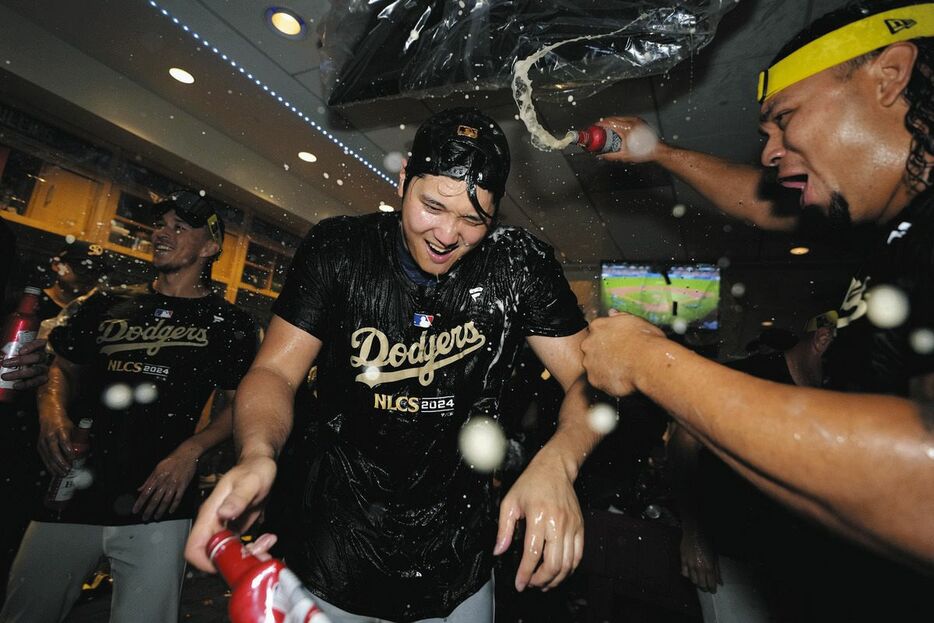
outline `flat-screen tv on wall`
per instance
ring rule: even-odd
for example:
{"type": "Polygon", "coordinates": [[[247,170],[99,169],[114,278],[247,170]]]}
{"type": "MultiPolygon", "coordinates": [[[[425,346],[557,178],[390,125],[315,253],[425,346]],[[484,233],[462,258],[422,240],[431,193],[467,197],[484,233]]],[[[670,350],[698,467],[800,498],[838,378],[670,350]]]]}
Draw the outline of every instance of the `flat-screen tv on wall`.
{"type": "Polygon", "coordinates": [[[601,285],[600,289],[601,313],[605,315],[611,309],[639,316],[660,327],[677,329],[680,320],[682,329],[718,330],[718,308],[720,296],[720,270],[716,265],[706,264],[676,265],[658,265],[611,261],[603,261],[601,269],[601,285]]]}

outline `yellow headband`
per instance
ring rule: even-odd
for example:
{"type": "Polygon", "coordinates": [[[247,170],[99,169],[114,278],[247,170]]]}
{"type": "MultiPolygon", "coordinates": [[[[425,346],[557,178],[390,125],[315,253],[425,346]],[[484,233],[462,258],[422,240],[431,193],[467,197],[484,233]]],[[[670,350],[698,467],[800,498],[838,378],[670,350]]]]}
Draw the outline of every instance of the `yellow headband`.
{"type": "Polygon", "coordinates": [[[837,312],[833,310],[817,315],[806,322],[805,333],[811,333],[816,331],[820,328],[826,327],[830,327],[836,330],[837,326],[837,322],[839,317],[837,312]]]}
{"type": "Polygon", "coordinates": [[[934,35],[934,3],[924,3],[900,8],[872,15],[837,29],[805,45],[759,74],[757,99],[761,103],[778,92],[814,74],[892,43],[934,35]]]}

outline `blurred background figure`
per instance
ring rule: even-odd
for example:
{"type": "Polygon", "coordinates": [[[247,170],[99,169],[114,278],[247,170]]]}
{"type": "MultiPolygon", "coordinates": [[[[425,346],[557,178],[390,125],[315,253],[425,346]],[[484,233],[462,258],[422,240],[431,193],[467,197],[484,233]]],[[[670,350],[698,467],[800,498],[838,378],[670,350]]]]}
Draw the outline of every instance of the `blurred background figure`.
{"type": "MultiPolygon", "coordinates": [[[[77,240],[68,244],[49,260],[49,267],[53,281],[49,286],[44,288],[38,313],[41,320],[52,319],[73,300],[89,292],[105,280],[111,268],[106,259],[103,246],[77,240]]],[[[47,324],[41,333],[44,338],[50,328],[47,324]]]]}
{"type": "MultiPolygon", "coordinates": [[[[3,517],[3,543],[0,550],[0,603],[5,596],[8,571],[32,513],[33,505],[38,502],[46,479],[35,446],[38,433],[38,419],[35,390],[21,393],[13,404],[0,406],[3,410],[4,441],[3,458],[0,464],[0,480],[5,490],[3,499],[18,500],[17,504],[10,504],[3,517]]],[[[35,271],[25,271],[26,281],[42,286],[50,279],[42,273],[50,275],[53,280],[40,297],[37,316],[42,321],[51,321],[73,300],[91,290],[106,276],[110,269],[101,246],[75,240],[48,260],[48,271],[42,267],[35,271]]],[[[38,337],[43,338],[48,334],[50,323],[46,322],[38,337]]],[[[19,266],[14,253],[10,261],[5,263],[5,267],[19,266]]],[[[4,222],[3,229],[10,232],[4,222]]]]}
{"type": "MultiPolygon", "coordinates": [[[[795,620],[795,604],[801,605],[801,599],[789,600],[788,593],[804,592],[792,586],[799,575],[780,573],[814,556],[809,551],[823,535],[757,489],[710,452],[681,426],[673,422],[668,448],[682,524],[681,557],[682,574],[696,586],[705,623],[771,621],[780,611],[795,620]]],[[[774,328],[765,329],[747,348],[758,352],[733,363],[729,367],[772,381],[818,388],[823,381],[823,358],[836,333],[836,312],[831,311],[812,318],[807,324],[804,336],[799,339],[790,331],[774,328]]]]}

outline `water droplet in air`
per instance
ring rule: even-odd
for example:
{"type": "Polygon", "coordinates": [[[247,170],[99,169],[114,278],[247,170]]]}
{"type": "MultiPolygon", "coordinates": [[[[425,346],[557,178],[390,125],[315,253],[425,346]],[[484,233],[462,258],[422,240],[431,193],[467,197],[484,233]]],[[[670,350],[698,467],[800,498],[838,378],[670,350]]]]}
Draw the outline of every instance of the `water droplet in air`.
{"type": "Polygon", "coordinates": [[[402,169],[404,158],[401,152],[396,151],[387,153],[383,160],[384,169],[392,173],[397,173],[402,169]]]}
{"type": "Polygon", "coordinates": [[[464,426],[459,435],[459,447],[464,460],[475,470],[481,472],[489,472],[499,467],[505,455],[507,443],[502,430],[497,422],[490,418],[482,416],[478,416],[470,419],[464,426]]]}
{"type": "Polygon", "coordinates": [[[866,294],[867,304],[867,316],[874,325],[880,328],[893,328],[902,324],[907,318],[910,312],[910,305],[907,295],[899,288],[888,285],[881,285],[870,289],[866,294]]]}
{"type": "Polygon", "coordinates": [[[909,339],[912,349],[917,353],[923,355],[931,354],[934,350],[934,331],[927,328],[920,328],[913,331],[910,335],[909,339]]]}
{"type": "Polygon", "coordinates": [[[616,428],[618,419],[618,415],[615,409],[607,403],[597,403],[591,407],[588,413],[588,424],[592,430],[600,434],[607,434],[616,428]]]}
{"type": "Polygon", "coordinates": [[[118,383],[107,387],[102,396],[102,401],[109,409],[116,410],[122,410],[127,408],[132,404],[133,398],[133,391],[128,384],[118,383]]]}

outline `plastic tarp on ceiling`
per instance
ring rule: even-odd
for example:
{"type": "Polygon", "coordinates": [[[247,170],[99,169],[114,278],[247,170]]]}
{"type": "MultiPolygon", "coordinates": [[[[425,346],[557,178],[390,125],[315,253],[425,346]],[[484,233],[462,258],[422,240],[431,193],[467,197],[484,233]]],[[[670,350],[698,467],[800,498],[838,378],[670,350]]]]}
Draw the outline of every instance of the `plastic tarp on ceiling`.
{"type": "Polygon", "coordinates": [[[598,36],[556,47],[539,61],[530,75],[538,98],[565,96],[586,97],[619,80],[663,73],[712,41],[720,20],[739,0],[694,0],[650,2],[595,0],[332,0],[330,10],[318,27],[322,48],[322,82],[330,106],[394,97],[445,96],[455,92],[509,88],[513,63],[557,42],[587,36],[598,36]]]}

